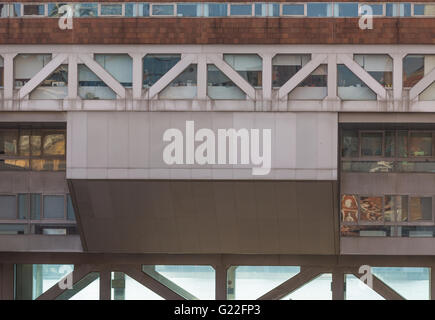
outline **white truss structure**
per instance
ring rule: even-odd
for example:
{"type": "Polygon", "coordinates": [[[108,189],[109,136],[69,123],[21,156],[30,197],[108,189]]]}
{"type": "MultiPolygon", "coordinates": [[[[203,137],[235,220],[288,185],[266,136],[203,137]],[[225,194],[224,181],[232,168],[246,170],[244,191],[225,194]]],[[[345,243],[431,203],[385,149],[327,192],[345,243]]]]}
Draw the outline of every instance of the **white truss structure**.
{"type": "Polygon", "coordinates": [[[435,112],[435,101],[419,101],[419,94],[435,81],[435,69],[430,72],[411,89],[403,90],[403,58],[409,54],[435,54],[435,45],[182,45],[0,45],[0,53],[4,62],[4,88],[0,90],[0,111],[71,111],[75,110],[158,111],[281,111],[384,112],[435,112]],[[342,101],[337,94],[337,64],[344,64],[377,95],[377,100],[359,101],[342,101]],[[381,85],[353,59],[353,54],[389,54],[393,60],[393,89],[387,89],[381,85]],[[327,64],[327,96],[322,100],[288,100],[288,94],[321,64],[327,64]],[[207,64],[213,64],[246,94],[246,100],[212,100],[207,95],[207,64]],[[85,100],[78,97],[78,64],[84,64],[102,80],[117,95],[115,100],[85,100]],[[30,93],[48,77],[60,64],[68,64],[68,77],[67,98],[58,100],[37,100],[29,99],[30,93]],[[272,88],[272,58],[278,54],[311,54],[311,60],[280,88],[272,88]],[[181,54],[181,60],[151,87],[147,89],[142,87],[142,58],[148,54],[181,54]],[[258,54],[262,59],[262,88],[254,88],[228,64],[223,60],[223,54],[258,54]],[[158,94],[191,64],[197,64],[197,96],[193,99],[183,100],[161,99],[158,94]],[[92,58],[94,54],[116,54],[129,54],[132,59],[133,68],[132,77],[132,88],[125,88],[92,58]],[[19,54],[31,54],[52,54],[52,60],[20,89],[14,89],[14,57],[19,54]]]}

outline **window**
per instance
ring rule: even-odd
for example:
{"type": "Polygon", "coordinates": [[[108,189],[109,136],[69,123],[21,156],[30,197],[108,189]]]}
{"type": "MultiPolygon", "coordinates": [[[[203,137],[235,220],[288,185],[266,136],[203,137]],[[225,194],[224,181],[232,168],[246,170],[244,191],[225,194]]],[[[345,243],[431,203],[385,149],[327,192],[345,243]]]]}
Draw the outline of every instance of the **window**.
{"type": "Polygon", "coordinates": [[[14,74],[15,88],[19,88],[23,86],[32,78],[46,65],[50,62],[51,58],[51,54],[18,54],[14,59],[14,74]]]}
{"type": "Polygon", "coordinates": [[[383,148],[383,133],[381,132],[362,132],[361,135],[361,155],[364,156],[382,156],[383,154],[382,150],[383,148]]]}
{"type": "Polygon", "coordinates": [[[289,93],[288,98],[291,100],[321,100],[325,98],[327,94],[327,64],[323,64],[318,67],[294,89],[289,93]]]}
{"type": "Polygon", "coordinates": [[[383,221],[382,209],[383,205],[382,201],[383,201],[382,197],[371,197],[361,196],[360,199],[360,215],[359,220],[362,221],[383,221]]]}
{"type": "Polygon", "coordinates": [[[45,195],[43,199],[43,207],[44,209],[43,213],[44,215],[44,219],[64,219],[65,215],[65,209],[64,196],[45,195]]]}
{"type": "Polygon", "coordinates": [[[411,4],[409,3],[386,3],[386,15],[388,16],[392,16],[407,17],[411,16],[411,4]]]}
{"type": "Polygon", "coordinates": [[[36,88],[31,92],[29,98],[32,99],[63,99],[67,96],[68,72],[68,66],[68,64],[61,65],[36,88]]]}
{"type": "Polygon", "coordinates": [[[24,129],[0,129],[0,170],[21,170],[48,171],[61,171],[65,170],[65,130],[59,129],[44,129],[32,128],[24,129]]]}
{"type": "Polygon", "coordinates": [[[143,84],[145,88],[151,87],[155,83],[165,74],[176,64],[180,61],[182,55],[176,54],[152,54],[146,55],[143,59],[143,84]]]}
{"type": "Polygon", "coordinates": [[[370,55],[355,55],[354,60],[362,67],[375,79],[382,85],[387,88],[392,88],[393,76],[393,62],[392,58],[388,55],[380,55],[372,54],[370,55]]]}
{"type": "Polygon", "coordinates": [[[432,198],[430,197],[410,197],[410,211],[409,218],[411,222],[414,221],[432,221],[432,198]]]}
{"type": "Polygon", "coordinates": [[[359,12],[360,15],[366,15],[370,13],[365,11],[363,8],[363,6],[367,6],[371,8],[373,17],[374,16],[383,16],[384,14],[384,4],[371,4],[365,3],[360,5],[359,12]]]}
{"type": "Polygon", "coordinates": [[[254,54],[224,54],[224,60],[236,71],[250,84],[255,87],[262,87],[262,59],[258,55],[254,54]]]}
{"type": "Polygon", "coordinates": [[[208,17],[223,17],[227,16],[227,4],[223,3],[206,3],[208,4],[204,4],[204,16],[208,17]]]}
{"type": "Polygon", "coordinates": [[[0,219],[16,219],[17,217],[17,200],[15,195],[0,195],[0,219]]]}
{"type": "Polygon", "coordinates": [[[127,54],[95,54],[95,60],[114,78],[122,85],[125,87],[130,88],[132,87],[132,68],[133,70],[132,62],[132,58],[127,54]]]}
{"type": "Polygon", "coordinates": [[[403,85],[406,89],[412,87],[426,75],[430,72],[435,68],[435,55],[407,55],[403,61],[403,85]]]}
{"type": "Polygon", "coordinates": [[[414,4],[414,15],[417,16],[435,16],[435,5],[433,4],[414,4]]]}
{"type": "Polygon", "coordinates": [[[202,10],[202,5],[198,3],[178,3],[177,6],[177,16],[191,17],[195,17],[200,16],[202,15],[201,8],[202,10]]]}
{"type": "Polygon", "coordinates": [[[150,5],[147,3],[139,3],[138,6],[138,15],[141,16],[145,16],[145,17],[150,15],[150,5]]]}
{"type": "Polygon", "coordinates": [[[418,157],[421,156],[432,156],[432,133],[428,132],[411,132],[409,136],[409,150],[410,156],[418,157]]]}
{"type": "Polygon", "coordinates": [[[376,100],[377,96],[373,91],[344,64],[337,64],[337,74],[338,96],[343,100],[376,100]]]}
{"type": "Polygon", "coordinates": [[[310,55],[300,55],[282,54],[278,54],[273,58],[272,63],[272,87],[280,87],[283,85],[291,78],[305,65],[310,61],[311,57],[310,55]]]}
{"type": "Polygon", "coordinates": [[[344,194],[341,198],[341,236],[383,236],[406,237],[433,237],[435,233],[435,224],[433,223],[432,208],[432,196],[398,195],[379,195],[373,196],[344,194]]]}
{"type": "Polygon", "coordinates": [[[335,3],[334,6],[334,16],[337,17],[358,17],[359,14],[358,9],[358,3],[335,3]]]}
{"type": "Polygon", "coordinates": [[[98,4],[96,3],[81,3],[79,4],[75,4],[75,6],[74,13],[75,17],[94,17],[98,16],[98,4]]]}
{"type": "Polygon", "coordinates": [[[197,64],[191,64],[170,84],[159,94],[159,97],[163,99],[192,99],[196,97],[197,89],[197,64]]]}
{"type": "Polygon", "coordinates": [[[294,16],[301,16],[305,15],[305,5],[303,4],[283,4],[282,7],[282,13],[283,15],[294,16]]]}
{"type": "Polygon", "coordinates": [[[174,14],[174,4],[152,4],[152,15],[155,16],[173,16],[174,14]]]}
{"type": "Polygon", "coordinates": [[[207,91],[208,96],[212,99],[246,99],[246,94],[240,89],[224,74],[217,68],[213,65],[208,64],[207,67],[207,80],[208,84],[207,91]]]}
{"type": "Polygon", "coordinates": [[[45,5],[43,4],[23,4],[23,16],[44,16],[45,14],[45,5]]]}
{"type": "Polygon", "coordinates": [[[30,215],[32,220],[40,220],[41,218],[41,213],[42,203],[41,198],[42,200],[42,195],[40,194],[31,194],[31,212],[30,210],[31,215],[30,215]]]}
{"type": "Polygon", "coordinates": [[[101,4],[101,13],[99,13],[103,16],[122,16],[122,4],[101,4]]]}
{"type": "Polygon", "coordinates": [[[26,219],[30,218],[28,216],[30,205],[30,199],[29,194],[18,194],[18,219],[26,219]]]}
{"type": "Polygon", "coordinates": [[[310,17],[331,17],[332,15],[332,4],[328,3],[307,3],[307,16],[310,17]]]}
{"type": "Polygon", "coordinates": [[[97,100],[101,99],[110,100],[116,99],[116,94],[93,72],[84,64],[78,64],[78,83],[79,85],[78,90],[78,94],[82,99],[91,100],[97,100]]]}
{"type": "Polygon", "coordinates": [[[342,135],[342,157],[358,157],[359,155],[359,142],[358,131],[356,130],[343,130],[342,135]]]}
{"type": "Polygon", "coordinates": [[[233,16],[251,16],[252,14],[252,5],[250,4],[230,4],[230,15],[233,16]]]}
{"type": "Polygon", "coordinates": [[[124,4],[125,8],[124,16],[129,17],[136,17],[137,15],[137,7],[135,3],[126,3],[124,4]]]}
{"type": "Polygon", "coordinates": [[[8,17],[8,14],[9,6],[10,5],[2,3],[4,4],[0,4],[0,16],[1,18],[6,17],[8,17]]]}
{"type": "Polygon", "coordinates": [[[67,198],[67,219],[72,221],[76,220],[73,206],[71,197],[68,193],[67,198]]]}

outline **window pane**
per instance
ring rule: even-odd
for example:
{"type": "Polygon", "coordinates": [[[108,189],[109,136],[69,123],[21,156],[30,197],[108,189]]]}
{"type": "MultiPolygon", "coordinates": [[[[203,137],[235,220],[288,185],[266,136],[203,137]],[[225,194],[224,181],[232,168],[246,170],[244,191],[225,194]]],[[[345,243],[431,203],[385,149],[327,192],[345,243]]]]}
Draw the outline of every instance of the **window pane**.
{"type": "Polygon", "coordinates": [[[345,157],[358,157],[359,155],[359,144],[358,131],[356,130],[343,130],[342,147],[342,156],[345,157]]]}
{"type": "Polygon", "coordinates": [[[344,195],[342,196],[341,205],[341,218],[343,222],[357,222],[358,218],[358,206],[357,197],[353,195],[344,195]]]}
{"type": "Polygon", "coordinates": [[[149,16],[150,14],[150,5],[147,3],[139,3],[138,6],[139,9],[138,10],[139,14],[137,15],[142,16],[149,16]]]}
{"type": "Polygon", "coordinates": [[[151,87],[155,83],[175,65],[181,59],[181,55],[177,54],[152,54],[150,55],[146,55],[143,59],[143,83],[144,87],[151,87]]]}
{"type": "Polygon", "coordinates": [[[361,134],[361,155],[364,156],[381,156],[382,154],[382,142],[383,134],[381,133],[370,133],[366,132],[361,134]]]}
{"type": "Polygon", "coordinates": [[[177,3],[177,16],[193,17],[200,16],[201,14],[201,5],[199,4],[193,3],[195,4],[183,4],[179,3],[178,5],[177,3]]]}
{"type": "Polygon", "coordinates": [[[416,83],[422,79],[424,75],[424,55],[407,55],[403,60],[403,87],[408,88],[413,87],[416,83]]]}
{"type": "Polygon", "coordinates": [[[159,97],[163,99],[192,99],[196,96],[197,88],[197,64],[191,64],[169,85],[159,94],[159,97]]]}
{"type": "Polygon", "coordinates": [[[358,3],[337,3],[335,4],[334,5],[334,16],[337,17],[357,17],[358,15],[358,3]]]}
{"type": "Polygon", "coordinates": [[[39,194],[31,194],[31,219],[33,220],[37,220],[41,219],[41,195],[39,194]]]}
{"type": "Polygon", "coordinates": [[[44,196],[44,219],[64,219],[64,196],[44,196]]]}
{"type": "Polygon", "coordinates": [[[43,143],[43,154],[46,155],[64,155],[65,153],[65,135],[63,134],[58,133],[54,134],[48,134],[44,136],[43,143]]]}
{"type": "Polygon", "coordinates": [[[12,195],[1,195],[0,198],[0,219],[16,219],[17,217],[17,203],[16,196],[12,195]]]}
{"type": "Polygon", "coordinates": [[[81,3],[79,4],[75,4],[75,8],[74,13],[76,17],[96,17],[98,14],[98,7],[97,3],[81,3]]]}
{"type": "Polygon", "coordinates": [[[408,211],[408,196],[385,196],[385,201],[384,216],[385,222],[402,222],[407,221],[408,211]]]}
{"type": "Polygon", "coordinates": [[[382,197],[360,197],[360,209],[361,207],[360,216],[360,221],[383,221],[382,210],[382,197]]]}
{"type": "Polygon", "coordinates": [[[255,8],[255,16],[267,16],[267,4],[263,3],[256,3],[254,4],[255,8]]]}
{"type": "Polygon", "coordinates": [[[247,15],[251,16],[252,14],[252,5],[248,4],[231,4],[230,7],[230,14],[233,15],[247,15]]]}
{"type": "Polygon", "coordinates": [[[39,156],[41,155],[42,137],[42,132],[38,130],[33,130],[32,133],[30,140],[30,147],[31,155],[34,156],[39,156]]]}
{"type": "Polygon", "coordinates": [[[236,71],[247,81],[254,87],[261,87],[262,83],[262,59],[258,55],[254,54],[224,54],[224,60],[236,71]]]}
{"type": "Polygon", "coordinates": [[[291,100],[320,100],[325,98],[327,94],[327,64],[322,64],[318,67],[307,77],[294,89],[289,93],[288,98],[291,100]]]}
{"type": "Polygon", "coordinates": [[[431,156],[432,154],[432,134],[430,133],[416,132],[412,132],[410,133],[409,142],[409,151],[411,156],[431,156]]]}
{"type": "Polygon", "coordinates": [[[283,85],[292,77],[304,66],[310,61],[311,57],[309,54],[305,55],[279,54],[273,58],[272,63],[272,83],[273,87],[280,87],[283,85]]]}
{"type": "Polygon", "coordinates": [[[215,17],[219,17],[227,16],[227,4],[209,3],[204,5],[204,12],[205,16],[215,17]]]}
{"type": "Polygon", "coordinates": [[[0,130],[0,155],[15,155],[17,154],[18,134],[18,130],[0,130]]]}
{"type": "Polygon", "coordinates": [[[362,67],[376,80],[382,85],[387,88],[392,88],[393,72],[393,62],[392,58],[388,55],[374,54],[368,54],[366,55],[354,55],[354,60],[362,67]]]}
{"type": "Polygon", "coordinates": [[[18,219],[28,219],[29,207],[29,194],[19,194],[18,197],[18,219]]]}
{"type": "Polygon", "coordinates": [[[401,157],[407,157],[408,155],[408,132],[406,131],[399,131],[398,134],[398,156],[401,157]]]}
{"type": "Polygon", "coordinates": [[[239,88],[221,71],[213,65],[207,65],[207,80],[208,84],[207,91],[207,95],[212,99],[246,99],[246,94],[239,88]]]}
{"type": "Polygon", "coordinates": [[[152,7],[152,14],[155,15],[159,16],[160,15],[170,15],[170,16],[174,15],[174,5],[171,4],[167,5],[162,5],[154,4],[152,7]]]}
{"type": "Polygon", "coordinates": [[[304,5],[302,4],[284,4],[282,7],[283,16],[284,15],[304,15],[304,5]]]}
{"type": "Polygon", "coordinates": [[[122,5],[120,4],[101,4],[101,15],[122,15],[122,5]]]}
{"type": "MultiPolygon", "coordinates": [[[[383,4],[368,4],[364,3],[365,6],[367,6],[371,7],[373,16],[374,15],[383,15],[383,4]]],[[[364,13],[363,11],[362,13],[364,13]]]]}
{"type": "Polygon", "coordinates": [[[119,82],[125,87],[132,87],[132,58],[127,54],[95,54],[94,56],[96,61],[111,75],[119,82]]]}
{"type": "Polygon", "coordinates": [[[428,221],[432,220],[432,198],[430,197],[411,197],[410,200],[410,221],[428,221]]]}
{"type": "Polygon", "coordinates": [[[67,198],[67,219],[70,220],[75,220],[75,215],[73,206],[71,197],[68,193],[67,198]]]}
{"type": "Polygon", "coordinates": [[[269,16],[271,16],[278,17],[280,14],[280,5],[275,3],[269,4],[269,8],[268,6],[269,12],[269,16]]]}
{"type": "Polygon", "coordinates": [[[44,5],[37,5],[29,4],[25,4],[23,10],[24,16],[33,15],[44,15],[45,10],[44,5]]]}
{"type": "Polygon", "coordinates": [[[395,132],[393,131],[387,131],[385,134],[385,156],[388,157],[394,157],[395,155],[395,149],[394,151],[395,142],[394,144],[395,138],[395,132]]]}
{"type": "Polygon", "coordinates": [[[328,3],[307,3],[307,16],[312,17],[328,17],[332,16],[332,5],[328,3]]]}
{"type": "Polygon", "coordinates": [[[133,17],[137,16],[136,5],[135,3],[126,3],[125,6],[125,16],[128,17],[133,17]]]}
{"type": "Polygon", "coordinates": [[[20,130],[19,145],[18,143],[19,154],[22,156],[29,156],[30,154],[30,134],[31,134],[30,130],[20,130]]]}
{"type": "Polygon", "coordinates": [[[337,73],[338,95],[342,100],[376,100],[376,94],[358,77],[344,64],[337,64],[337,73]]]}

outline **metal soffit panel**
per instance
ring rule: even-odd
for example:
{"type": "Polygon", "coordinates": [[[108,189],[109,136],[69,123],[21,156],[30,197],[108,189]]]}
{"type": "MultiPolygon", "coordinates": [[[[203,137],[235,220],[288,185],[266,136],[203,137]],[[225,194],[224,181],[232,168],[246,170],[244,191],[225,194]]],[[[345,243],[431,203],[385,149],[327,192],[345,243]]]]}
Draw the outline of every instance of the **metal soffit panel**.
{"type": "Polygon", "coordinates": [[[337,181],[200,181],[138,180],[133,181],[119,180],[69,180],[70,191],[73,196],[84,249],[89,252],[136,253],[187,253],[218,254],[225,253],[236,254],[336,254],[338,249],[334,229],[338,224],[338,217],[334,203],[336,197],[337,181]]]}

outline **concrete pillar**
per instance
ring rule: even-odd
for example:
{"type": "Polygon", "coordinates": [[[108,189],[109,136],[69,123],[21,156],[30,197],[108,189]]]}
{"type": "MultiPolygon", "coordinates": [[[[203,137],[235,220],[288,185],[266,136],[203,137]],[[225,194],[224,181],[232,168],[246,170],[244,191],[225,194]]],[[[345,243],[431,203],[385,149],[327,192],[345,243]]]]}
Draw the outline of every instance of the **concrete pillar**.
{"type": "Polygon", "coordinates": [[[230,300],[235,300],[235,290],[236,286],[235,277],[235,273],[237,266],[232,266],[228,268],[227,273],[227,299],[230,300]]]}
{"type": "Polygon", "coordinates": [[[15,280],[16,286],[15,290],[16,296],[16,300],[33,300],[33,265],[29,264],[17,264],[16,267],[16,282],[15,280]]]}
{"type": "Polygon", "coordinates": [[[214,265],[215,273],[215,299],[218,300],[227,300],[227,267],[222,265],[216,265],[215,267],[214,265]]]}
{"type": "Polygon", "coordinates": [[[346,287],[345,280],[345,275],[342,270],[338,269],[335,269],[332,274],[332,281],[331,285],[332,295],[332,300],[345,300],[345,291],[346,287]]]}

